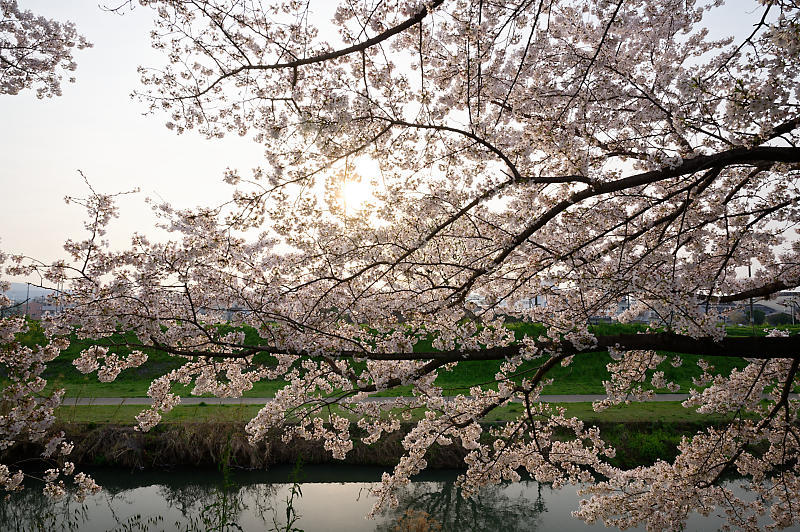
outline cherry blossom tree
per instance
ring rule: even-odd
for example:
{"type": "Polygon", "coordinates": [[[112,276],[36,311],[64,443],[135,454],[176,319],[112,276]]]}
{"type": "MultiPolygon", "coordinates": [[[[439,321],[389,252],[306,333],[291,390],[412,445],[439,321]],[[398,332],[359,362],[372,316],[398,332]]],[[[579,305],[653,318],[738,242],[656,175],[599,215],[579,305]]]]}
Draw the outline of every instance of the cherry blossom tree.
{"type": "MultiPolygon", "coordinates": [[[[48,363],[70,344],[65,338],[55,338],[43,345],[31,345],[23,339],[32,332],[31,324],[23,317],[1,317],[0,322],[0,367],[7,384],[0,395],[0,452],[22,442],[41,443],[43,447],[41,457],[53,466],[45,471],[42,479],[45,483],[44,492],[51,497],[60,499],[65,493],[64,478],[71,477],[77,488],[76,494],[79,499],[100,489],[92,478],[84,473],[76,472],[74,464],[65,460],[74,445],[64,439],[64,432],[53,432],[54,410],[61,402],[64,390],[43,394],[46,382],[41,376],[48,363]]],[[[58,22],[19,8],[16,0],[0,0],[0,95],[17,95],[22,89],[34,88],[39,98],[61,95],[62,71],[74,71],[76,66],[72,56],[72,48],[84,49],[92,45],[76,32],[75,24],[58,22]]],[[[8,492],[21,489],[25,475],[20,468],[0,463],[0,487],[8,492]]],[[[10,286],[0,278],[0,307],[11,307],[11,302],[4,294],[10,286]]],[[[0,251],[0,266],[4,266],[10,257],[0,251]]]]}
{"type": "Polygon", "coordinates": [[[400,428],[416,407],[427,412],[403,438],[404,454],[376,491],[377,507],[396,503],[395,490],[424,468],[430,445],[457,442],[468,451],[461,486],[468,495],[483,486],[520,478],[522,469],[543,483],[586,483],[589,497],[575,516],[621,526],[645,523],[650,530],[680,529],[690,513],[725,509],[731,526],[754,530],[765,512],[779,528],[799,521],[800,476],[797,387],[800,339],[775,331],[769,338],[729,338],[721,324],[725,308],[800,284],[798,210],[800,20],[795,3],[765,0],[736,15],[753,18],[752,32],[737,38],[710,39],[703,19],[726,5],[682,0],[575,1],[373,0],[340,3],[329,27],[316,27],[306,2],[142,0],[158,17],[152,41],[167,59],[159,68],[142,68],[140,98],[178,134],[193,128],[211,137],[249,135],[265,149],[265,164],[248,175],[231,169],[224,178],[235,189],[229,202],[187,210],[153,204],[171,238],[164,241],[137,234],[126,251],[112,251],[103,240],[103,228],[115,214],[112,196],[94,193],[80,202],[89,210],[88,237],[66,243],[70,259],[47,267],[19,258],[11,273],[38,271],[47,282],[69,286],[60,296],[66,311],[46,324],[54,339],[69,333],[108,341],[81,354],[75,365],[106,380],[146,359],[139,351],[124,359],[113,353],[114,332],[133,331],[125,346],[169,353],[184,364],[151,383],[152,406],[137,417],[141,431],[151,429],[181,399],[170,391],[173,382],[193,385],[193,393],[235,398],[261,379],[284,379],[287,383],[246,427],[252,442],[279,430],[284,439],[319,439],[335,459],[345,457],[357,436],[367,445],[400,428]],[[658,367],[666,359],[656,351],[746,358],[747,367],[723,376],[703,362],[703,391],[691,390],[686,406],[730,420],[682,441],[676,460],[623,471],[609,463],[615,452],[599,431],[537,400],[553,368],[603,349],[613,355],[603,408],[649,397],[646,385],[677,390],[658,367]],[[467,360],[502,360],[493,389],[477,387],[446,400],[435,378],[467,360]],[[633,301],[621,321],[649,311],[654,326],[644,334],[597,336],[588,328],[591,317],[614,314],[621,300],[633,301]],[[522,415],[501,427],[485,428],[480,419],[512,401],[524,403],[522,415]],[[748,479],[758,502],[746,503],[719,481],[730,473],[748,479]],[[519,339],[503,324],[510,317],[543,324],[546,333],[519,339]],[[340,193],[349,182],[369,182],[370,198],[357,204],[340,193]],[[370,394],[409,385],[411,394],[386,403],[364,401],[370,394]],[[414,346],[431,339],[433,349],[414,346]]]}
{"type": "MultiPolygon", "coordinates": [[[[73,48],[82,49],[91,47],[91,43],[78,33],[74,24],[70,22],[61,22],[39,16],[28,10],[20,9],[16,0],[1,0],[0,6],[0,94],[14,95],[25,89],[35,89],[38,98],[60,96],[63,72],[73,72],[77,66],[72,55],[73,48]]],[[[74,82],[75,78],[70,74],[69,81],[74,82]]]]}

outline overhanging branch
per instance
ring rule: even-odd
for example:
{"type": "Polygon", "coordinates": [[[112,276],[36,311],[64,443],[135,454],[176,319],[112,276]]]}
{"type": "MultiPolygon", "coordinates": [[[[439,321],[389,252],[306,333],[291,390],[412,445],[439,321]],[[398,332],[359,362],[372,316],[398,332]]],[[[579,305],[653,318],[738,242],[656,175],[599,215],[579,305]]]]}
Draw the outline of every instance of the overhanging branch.
{"type": "Polygon", "coordinates": [[[712,303],[727,303],[741,301],[751,298],[757,298],[769,296],[783,290],[794,288],[800,284],[797,279],[789,281],[779,279],[767,284],[734,294],[730,294],[723,296],[713,297],[709,298],[712,303]]]}
{"type": "MultiPolygon", "coordinates": [[[[707,356],[740,357],[761,359],[800,358],[800,335],[785,337],[727,337],[718,342],[709,337],[695,338],[669,333],[654,333],[650,334],[631,334],[598,336],[596,346],[590,348],[578,349],[568,342],[557,344],[542,344],[541,348],[568,355],[605,351],[610,347],[622,350],[655,350],[707,356]]],[[[480,350],[404,353],[371,353],[366,355],[348,354],[374,360],[399,360],[432,359],[453,361],[468,360],[500,360],[520,354],[520,345],[512,346],[480,350]]]]}
{"type": "MultiPolygon", "coordinates": [[[[706,356],[739,357],[758,359],[800,359],[800,335],[785,337],[727,337],[717,341],[710,337],[693,338],[672,333],[651,333],[647,334],[629,334],[598,336],[596,346],[578,349],[569,342],[539,344],[541,350],[562,355],[573,355],[606,351],[609,347],[621,350],[654,350],[706,356]]],[[[515,344],[509,346],[475,350],[430,351],[409,353],[398,352],[378,353],[349,350],[324,353],[329,357],[351,357],[379,361],[422,360],[435,360],[443,363],[465,361],[501,360],[519,355],[522,346],[515,344]]],[[[320,355],[312,351],[293,351],[267,346],[228,346],[229,352],[179,349],[156,343],[155,348],[175,355],[230,359],[243,358],[260,353],[273,354],[286,354],[316,358],[320,355]]]]}

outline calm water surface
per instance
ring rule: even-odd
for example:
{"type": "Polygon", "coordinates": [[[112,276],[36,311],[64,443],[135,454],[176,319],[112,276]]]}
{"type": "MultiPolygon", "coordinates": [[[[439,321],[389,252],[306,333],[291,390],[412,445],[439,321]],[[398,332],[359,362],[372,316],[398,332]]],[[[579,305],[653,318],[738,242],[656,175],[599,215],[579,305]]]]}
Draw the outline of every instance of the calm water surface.
{"type": "MultiPolygon", "coordinates": [[[[481,531],[575,531],[610,530],[601,525],[588,526],[570,517],[570,512],[578,507],[578,496],[574,487],[557,490],[533,481],[487,488],[474,500],[463,500],[454,484],[458,471],[429,472],[401,491],[399,509],[385,511],[374,520],[364,519],[375,501],[368,492],[380,477],[382,469],[350,466],[306,466],[301,469],[277,466],[268,472],[232,472],[227,475],[214,471],[137,472],[101,470],[91,472],[105,490],[81,503],[65,500],[54,503],[49,501],[29,482],[28,489],[0,503],[0,530],[135,531],[235,531],[301,530],[308,531],[383,531],[406,530],[481,531]]],[[[686,530],[715,530],[721,523],[720,518],[693,516],[686,530]]]]}

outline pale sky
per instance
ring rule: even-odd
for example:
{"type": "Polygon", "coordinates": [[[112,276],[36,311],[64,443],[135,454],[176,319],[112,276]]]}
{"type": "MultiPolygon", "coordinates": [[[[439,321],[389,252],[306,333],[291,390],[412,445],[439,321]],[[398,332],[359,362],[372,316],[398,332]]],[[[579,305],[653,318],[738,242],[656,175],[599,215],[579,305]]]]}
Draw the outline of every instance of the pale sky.
{"type": "Polygon", "coordinates": [[[75,52],[77,83],[63,83],[63,96],[38,100],[32,91],[23,91],[17,96],[0,96],[0,161],[0,249],[6,252],[22,253],[49,261],[64,255],[61,247],[65,239],[82,237],[82,209],[78,206],[64,204],[64,195],[85,196],[87,190],[77,170],[81,169],[98,192],[108,193],[140,188],[141,193],[120,201],[121,217],[112,224],[110,236],[115,244],[124,246],[131,232],[152,230],[153,219],[144,197],[162,198],[181,208],[213,203],[230,195],[230,187],[221,181],[226,166],[240,168],[245,175],[249,169],[260,164],[263,148],[245,138],[232,137],[210,141],[193,131],[179,136],[163,127],[167,117],[160,115],[143,116],[147,106],[129,96],[138,85],[137,65],[159,65],[163,59],[150,49],[151,10],[139,7],[123,16],[101,11],[96,1],[20,0],[20,7],[60,20],[71,20],[95,47],[75,52]]]}
{"type": "MultiPolygon", "coordinates": [[[[123,16],[101,11],[96,0],[19,0],[20,7],[57,20],[71,20],[95,47],[75,52],[77,83],[64,83],[63,96],[39,100],[30,89],[15,96],[0,96],[0,187],[0,247],[4,252],[22,253],[48,262],[65,256],[61,246],[67,238],[82,239],[82,209],[63,203],[64,195],[83,196],[88,191],[77,171],[81,169],[98,192],[109,193],[139,188],[141,193],[120,201],[121,215],[111,226],[110,238],[115,247],[124,247],[132,231],[152,232],[153,218],[143,198],[163,199],[178,207],[214,204],[229,196],[231,188],[221,182],[225,167],[238,168],[245,175],[261,163],[263,148],[246,138],[232,137],[208,140],[193,131],[180,136],[164,128],[165,115],[143,116],[146,105],[129,97],[138,86],[138,65],[158,66],[164,62],[161,56],[150,49],[151,10],[139,7],[123,16]]],[[[741,16],[743,5],[752,5],[749,0],[736,0],[723,14],[708,22],[716,37],[730,32],[745,36],[750,30],[741,16]]],[[[319,17],[318,25],[324,26],[328,17],[319,17]]]]}

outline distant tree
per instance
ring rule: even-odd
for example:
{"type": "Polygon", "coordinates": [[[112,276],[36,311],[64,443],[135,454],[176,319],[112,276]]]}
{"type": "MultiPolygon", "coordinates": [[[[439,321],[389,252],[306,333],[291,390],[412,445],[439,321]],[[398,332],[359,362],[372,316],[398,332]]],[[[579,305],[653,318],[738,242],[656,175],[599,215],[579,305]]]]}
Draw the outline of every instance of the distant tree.
{"type": "Polygon", "coordinates": [[[78,34],[74,24],[70,22],[60,22],[36,15],[32,11],[20,9],[16,0],[0,0],[0,95],[7,94],[14,95],[25,89],[34,89],[39,98],[57,96],[61,95],[61,84],[64,73],[68,73],[70,82],[76,81],[71,73],[77,66],[72,55],[73,48],[82,49],[92,46],[85,38],[78,34]]]}
{"type": "MultiPolygon", "coordinates": [[[[779,527],[800,521],[800,437],[797,429],[799,337],[728,338],[715,309],[800,285],[800,244],[793,237],[798,218],[800,144],[800,20],[795,2],[776,0],[737,12],[716,2],[698,6],[693,0],[341,1],[332,19],[339,36],[325,42],[311,22],[307,2],[151,0],[157,19],[153,46],[165,52],[165,65],[142,69],[140,97],[178,133],[195,128],[211,137],[252,134],[266,151],[265,165],[246,177],[231,169],[224,179],[237,188],[230,202],[189,210],[155,207],[174,237],[166,241],[136,236],[128,250],[112,251],[103,240],[104,227],[116,213],[112,197],[94,192],[79,202],[89,211],[87,238],[66,243],[70,259],[48,267],[22,259],[7,270],[14,274],[40,272],[49,283],[65,283],[63,315],[47,323],[49,335],[77,334],[115,344],[115,331],[131,330],[125,346],[169,353],[184,364],[151,383],[152,407],[138,415],[139,429],[148,431],[181,399],[170,392],[173,381],[194,385],[194,393],[236,397],[263,378],[287,382],[246,427],[253,442],[276,430],[285,438],[318,439],[336,459],[353,449],[353,423],[368,444],[400,428],[416,407],[427,411],[403,439],[404,455],[375,491],[378,506],[396,503],[396,490],[425,467],[428,448],[456,441],[468,451],[461,486],[465,495],[527,472],[542,483],[587,483],[591,498],[575,513],[579,518],[624,527],[645,523],[650,530],[681,530],[691,512],[721,507],[734,527],[756,529],[755,518],[767,512],[779,527]],[[597,429],[537,401],[552,369],[602,349],[612,355],[606,400],[596,403],[597,410],[648,397],[645,384],[678,389],[664,378],[665,357],[656,351],[748,358],[746,368],[719,376],[708,363],[685,405],[730,421],[682,441],[676,460],[624,471],[608,463],[614,452],[597,429]],[[500,359],[494,387],[472,389],[446,401],[435,377],[466,361],[500,359]],[[594,315],[613,315],[620,300],[636,302],[619,316],[625,321],[648,311],[666,331],[611,335],[593,334],[587,324],[594,315]],[[709,10],[753,20],[752,32],[737,39],[711,40],[702,24],[709,10]],[[480,425],[486,415],[515,399],[525,406],[517,418],[501,426],[480,425]],[[730,473],[746,476],[760,504],[752,505],[720,483],[730,473]],[[545,331],[517,340],[503,320],[507,314],[543,324],[545,331]],[[379,404],[362,401],[369,394],[410,385],[410,396],[379,404]],[[361,175],[373,186],[364,202],[342,196],[361,175]],[[541,296],[546,305],[517,305],[541,296]],[[736,275],[750,266],[751,278],[736,275]]],[[[96,346],[78,356],[77,367],[107,380],[145,360],[139,351],[126,358],[96,346]]]]}
{"type": "Polygon", "coordinates": [[[780,312],[772,314],[766,317],[766,322],[771,325],[784,325],[793,323],[792,316],[788,314],[780,312]]]}
{"type": "Polygon", "coordinates": [[[745,324],[748,324],[752,323],[758,325],[765,323],[766,316],[765,312],[759,309],[753,309],[752,314],[752,322],[751,319],[751,313],[748,308],[745,312],[745,324]]]}

